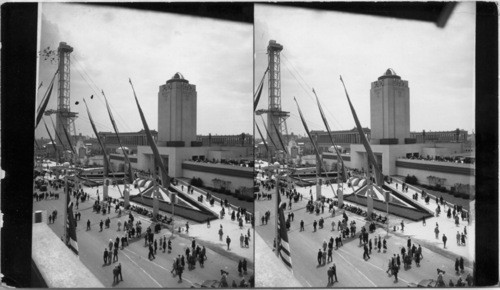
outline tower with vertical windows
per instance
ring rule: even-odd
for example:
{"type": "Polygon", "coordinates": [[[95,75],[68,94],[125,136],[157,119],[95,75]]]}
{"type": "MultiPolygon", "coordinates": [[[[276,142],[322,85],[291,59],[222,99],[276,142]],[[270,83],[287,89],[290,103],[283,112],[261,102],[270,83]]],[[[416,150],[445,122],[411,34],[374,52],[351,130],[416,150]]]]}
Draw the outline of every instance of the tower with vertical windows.
{"type": "Polygon", "coordinates": [[[158,101],[158,143],[160,146],[177,147],[188,147],[192,146],[192,142],[196,142],[197,122],[197,97],[196,86],[190,83],[181,73],[177,72],[172,78],[159,88],[158,101]]]}
{"type": "Polygon", "coordinates": [[[411,143],[410,134],[410,105],[408,81],[401,79],[393,69],[389,68],[378,80],[371,83],[370,98],[371,126],[371,144],[384,144],[386,145],[411,143]]]}

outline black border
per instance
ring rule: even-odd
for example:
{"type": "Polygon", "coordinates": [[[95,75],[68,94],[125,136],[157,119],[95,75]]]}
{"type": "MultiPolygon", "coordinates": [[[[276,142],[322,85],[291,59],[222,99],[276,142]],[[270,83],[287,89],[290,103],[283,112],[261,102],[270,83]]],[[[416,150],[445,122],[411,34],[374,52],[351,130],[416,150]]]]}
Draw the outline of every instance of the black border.
{"type": "Polygon", "coordinates": [[[34,130],[36,78],[37,35],[37,3],[4,3],[1,8],[1,40],[2,44],[1,59],[1,155],[1,165],[6,174],[1,183],[1,210],[3,214],[3,226],[1,230],[1,269],[4,275],[3,282],[18,287],[29,287],[31,279],[31,252],[33,172],[34,130]]]}
{"type": "MultiPolygon", "coordinates": [[[[33,152],[36,75],[37,3],[3,3],[1,9],[1,39],[2,43],[1,60],[1,153],[2,169],[6,171],[6,177],[1,183],[1,210],[3,214],[3,227],[1,231],[1,270],[4,276],[3,282],[18,287],[31,287],[31,266],[32,176],[33,155],[25,152],[33,152]]],[[[496,3],[477,2],[476,39],[476,181],[476,242],[476,256],[475,275],[476,285],[481,286],[498,285],[498,102],[498,10],[496,3]]],[[[253,24],[253,3],[149,3],[145,4],[133,3],[101,3],[92,5],[109,5],[210,17],[253,24]]],[[[355,4],[337,3],[288,3],[289,6],[307,7],[317,9],[373,14],[378,10],[384,16],[395,16],[386,2],[383,9],[373,3],[355,4]]],[[[415,3],[405,3],[403,7],[415,9],[415,3]]],[[[424,19],[418,20],[439,22],[434,10],[434,17],[428,20],[424,19]]]]}
{"type": "Polygon", "coordinates": [[[476,286],[489,286],[498,285],[499,281],[498,230],[498,136],[498,10],[497,3],[477,2],[476,7],[476,77],[476,199],[476,253],[475,274],[476,286]]]}

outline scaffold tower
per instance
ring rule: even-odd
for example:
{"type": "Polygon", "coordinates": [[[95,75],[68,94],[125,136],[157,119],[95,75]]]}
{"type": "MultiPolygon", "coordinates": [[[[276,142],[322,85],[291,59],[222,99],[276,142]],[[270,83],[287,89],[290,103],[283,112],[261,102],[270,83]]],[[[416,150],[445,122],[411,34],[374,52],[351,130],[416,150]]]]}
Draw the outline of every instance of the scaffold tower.
{"type": "MultiPolygon", "coordinates": [[[[58,93],[57,110],[48,113],[56,113],[56,125],[59,136],[64,136],[64,126],[67,130],[71,137],[76,135],[76,130],[74,121],[77,117],[77,112],[71,112],[70,105],[71,100],[70,99],[70,53],[73,52],[73,48],[64,42],[60,42],[58,50],[59,58],[59,74],[58,93]]],[[[63,137],[64,146],[68,145],[63,137]]]]}
{"type": "MultiPolygon", "coordinates": [[[[287,135],[287,131],[286,120],[289,116],[289,112],[282,111],[281,106],[281,84],[280,61],[280,53],[283,49],[283,46],[274,40],[270,40],[267,48],[269,72],[268,87],[268,110],[258,110],[257,114],[267,113],[267,125],[269,134],[268,139],[269,144],[271,137],[275,144],[280,144],[276,131],[273,127],[273,122],[278,129],[279,133],[282,137],[287,135]]],[[[270,152],[272,157],[274,154],[274,149],[269,149],[273,152],[270,152]]]]}

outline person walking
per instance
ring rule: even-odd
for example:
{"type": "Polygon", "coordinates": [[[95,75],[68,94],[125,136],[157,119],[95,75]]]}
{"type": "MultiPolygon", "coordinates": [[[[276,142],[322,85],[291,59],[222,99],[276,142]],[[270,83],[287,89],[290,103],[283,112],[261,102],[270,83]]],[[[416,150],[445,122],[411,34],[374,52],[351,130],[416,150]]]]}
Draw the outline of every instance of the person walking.
{"type": "Polygon", "coordinates": [[[420,254],[418,250],[417,249],[417,254],[415,256],[415,263],[417,267],[420,267],[420,254]]]}
{"type": "Polygon", "coordinates": [[[87,231],[91,230],[91,223],[89,219],[87,222],[87,231]]]}
{"type": "Polygon", "coordinates": [[[444,233],[442,239],[444,246],[445,249],[446,247],[447,238],[445,234],[444,233]]]}
{"type": "Polygon", "coordinates": [[[436,226],[434,232],[435,232],[435,236],[437,240],[439,237],[439,230],[438,226],[436,226]]]}
{"type": "Polygon", "coordinates": [[[334,278],[335,276],[335,282],[338,282],[336,270],[336,264],[334,263],[332,267],[333,273],[334,278]]]}
{"type": "Polygon", "coordinates": [[[321,265],[322,263],[322,252],[320,248],[318,251],[317,257],[318,265],[321,265]]]}
{"type": "Polygon", "coordinates": [[[332,255],[332,249],[334,248],[330,247],[328,249],[327,257],[328,255],[327,260],[328,264],[329,263],[333,260],[332,255]]]}
{"type": "Polygon", "coordinates": [[[460,257],[459,264],[460,270],[462,274],[464,271],[464,261],[463,257],[460,257]]]}
{"type": "Polygon", "coordinates": [[[458,257],[457,256],[455,263],[455,270],[457,275],[459,274],[459,270],[460,262],[458,257]]]}
{"type": "Polygon", "coordinates": [[[379,237],[377,246],[378,248],[378,249],[379,254],[381,250],[381,240],[379,237]]]}
{"type": "Polygon", "coordinates": [[[368,248],[366,244],[365,244],[363,248],[364,250],[363,255],[363,259],[367,260],[365,258],[365,257],[369,257],[367,258],[370,259],[370,257],[368,253],[368,248]]]}
{"type": "Polygon", "coordinates": [[[399,268],[400,267],[397,266],[393,267],[393,273],[395,277],[395,283],[399,282],[398,281],[398,274],[399,268]]]}
{"type": "Polygon", "coordinates": [[[118,277],[118,266],[115,266],[113,270],[113,284],[115,284],[119,282],[118,277]]]}
{"type": "Polygon", "coordinates": [[[247,274],[247,260],[244,258],[242,262],[242,264],[243,274],[247,274]]]}
{"type": "Polygon", "coordinates": [[[100,226],[100,232],[104,231],[103,230],[103,223],[104,225],[103,220],[101,220],[99,224],[100,226]]]}
{"type": "Polygon", "coordinates": [[[383,244],[383,252],[385,253],[387,250],[387,243],[385,238],[384,237],[383,244]]]}
{"type": "Polygon", "coordinates": [[[113,263],[117,261],[118,261],[118,247],[115,247],[113,250],[113,263]]]}
{"type": "Polygon", "coordinates": [[[182,276],[184,268],[185,267],[181,265],[179,266],[178,264],[177,269],[177,273],[179,277],[179,281],[182,282],[183,280],[182,281],[182,276]]]}
{"type": "Polygon", "coordinates": [[[327,271],[328,282],[328,286],[333,284],[333,271],[331,266],[327,271]]]}
{"type": "Polygon", "coordinates": [[[313,223],[313,228],[314,228],[313,232],[316,232],[317,225],[317,221],[315,219],[313,223]]]}
{"type": "Polygon", "coordinates": [[[149,244],[149,248],[148,259],[150,260],[155,259],[154,252],[154,250],[151,244],[149,244]]]}
{"type": "Polygon", "coordinates": [[[300,233],[302,231],[304,231],[304,222],[302,219],[300,222],[300,231],[299,229],[300,233]]]}
{"type": "Polygon", "coordinates": [[[391,258],[389,258],[388,261],[388,268],[386,272],[387,274],[392,275],[392,273],[388,273],[392,271],[393,263],[391,258]]]}
{"type": "Polygon", "coordinates": [[[219,238],[221,242],[223,239],[223,231],[222,227],[221,227],[218,232],[219,234],[219,238]]]}
{"type": "Polygon", "coordinates": [[[107,265],[108,263],[108,250],[109,249],[105,248],[103,255],[104,264],[107,265]]]}
{"type": "Polygon", "coordinates": [[[117,266],[117,274],[119,277],[120,281],[123,281],[122,272],[121,264],[120,262],[117,266]]]}
{"type": "Polygon", "coordinates": [[[242,233],[240,236],[240,247],[243,247],[244,243],[244,237],[242,233]]]}
{"type": "Polygon", "coordinates": [[[229,236],[227,236],[226,240],[227,246],[227,250],[230,250],[230,246],[231,240],[229,236]]]}
{"type": "Polygon", "coordinates": [[[372,241],[370,238],[368,243],[369,247],[369,252],[371,255],[372,249],[372,241]]]}

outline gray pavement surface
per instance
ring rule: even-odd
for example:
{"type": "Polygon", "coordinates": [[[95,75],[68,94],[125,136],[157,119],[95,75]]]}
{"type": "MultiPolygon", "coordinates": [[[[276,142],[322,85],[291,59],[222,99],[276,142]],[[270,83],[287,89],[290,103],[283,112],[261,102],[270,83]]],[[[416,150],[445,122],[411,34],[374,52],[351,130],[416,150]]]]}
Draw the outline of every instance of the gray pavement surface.
{"type": "MultiPolygon", "coordinates": [[[[219,280],[221,276],[220,269],[229,272],[228,281],[230,285],[234,279],[238,284],[243,278],[247,281],[253,273],[252,263],[248,265],[248,274],[240,276],[237,270],[238,260],[244,258],[233,253],[226,253],[220,250],[220,246],[197,238],[197,244],[205,245],[207,250],[207,259],[202,269],[197,262],[196,269],[188,270],[186,265],[183,275],[183,281],[179,282],[178,277],[170,273],[174,259],[180,254],[185,254],[185,248],[191,246],[191,237],[175,233],[172,240],[172,253],[158,251],[155,260],[148,260],[148,250],[144,242],[144,234],[139,238],[130,240],[129,245],[118,252],[119,261],[108,265],[104,265],[103,258],[104,249],[108,244],[109,240],[124,235],[124,231],[117,231],[118,214],[111,210],[111,214],[93,213],[92,206],[95,200],[91,198],[90,200],[79,204],[79,211],[82,215],[77,227],[77,235],[80,259],[99,280],[107,287],[134,288],[143,287],[169,287],[182,288],[196,286],[206,280],[219,280]],[[112,270],[118,262],[122,264],[123,280],[114,285],[112,270]],[[103,222],[108,216],[111,220],[111,227],[99,232],[99,223],[102,218],[103,222]],[[86,227],[87,218],[91,220],[91,230],[87,232],[86,227]]],[[[62,193],[59,200],[52,200],[34,201],[33,210],[45,210],[49,213],[57,208],[58,216],[55,222],[48,226],[60,237],[63,233],[63,221],[64,199],[62,193]]],[[[133,212],[135,221],[141,220],[144,233],[150,222],[143,216],[133,212]]],[[[159,234],[155,234],[155,239],[167,235],[167,239],[171,236],[171,232],[163,228],[159,234]]],[[[122,212],[122,223],[128,214],[122,212]]],[[[233,239],[233,246],[237,246],[238,242],[233,239]]]]}
{"type": "MultiPolygon", "coordinates": [[[[390,231],[388,237],[385,228],[378,227],[375,232],[368,237],[373,240],[376,234],[387,240],[388,251],[386,253],[380,252],[374,247],[368,260],[363,259],[363,248],[359,243],[359,238],[347,239],[342,247],[333,251],[333,261],[336,265],[339,283],[334,283],[333,287],[407,287],[408,283],[417,283],[424,279],[437,279],[437,268],[445,271],[444,280],[447,284],[451,278],[455,284],[459,276],[455,273],[454,266],[455,256],[443,252],[437,247],[427,247],[422,243],[423,259],[417,268],[414,262],[409,270],[404,270],[402,265],[398,275],[399,281],[395,282],[393,277],[386,273],[389,259],[394,254],[401,254],[400,248],[407,245],[407,236],[402,232],[395,233],[390,231]]],[[[335,207],[336,215],[332,218],[326,205],[324,214],[317,215],[306,212],[305,208],[308,198],[308,193],[299,203],[293,203],[292,210],[295,216],[288,233],[292,255],[293,271],[294,275],[304,287],[327,287],[327,271],[332,262],[320,267],[317,261],[318,249],[322,247],[323,241],[328,241],[331,236],[336,237],[339,233],[335,226],[335,231],[330,230],[332,219],[336,223],[342,219],[342,211],[335,207]],[[318,220],[322,216],[325,221],[325,227],[314,232],[312,224],[314,220],[318,220]],[[300,232],[299,220],[304,220],[306,231],[300,232]]],[[[276,204],[276,198],[273,191],[273,200],[256,200],[256,211],[262,214],[269,210],[271,214],[269,225],[261,225],[260,216],[257,217],[256,231],[264,240],[268,247],[273,248],[273,240],[275,236],[274,220],[276,204]]],[[[363,225],[369,226],[361,216],[346,212],[350,220],[356,220],[357,234],[363,225]]],[[[264,267],[266,260],[256,260],[256,268],[264,267]]],[[[461,275],[463,280],[472,270],[467,266],[461,275]]],[[[257,275],[256,280],[257,285],[262,283],[257,275]]],[[[453,243],[455,239],[451,237],[448,242],[453,243]]],[[[277,287],[281,285],[269,285],[269,287],[277,287]]],[[[290,211],[286,210],[285,215],[290,211]]]]}

